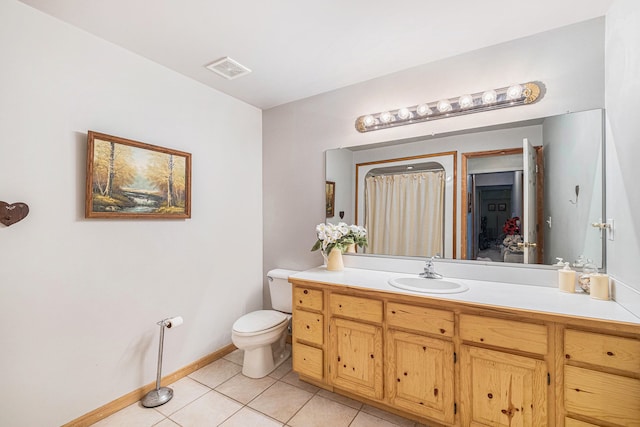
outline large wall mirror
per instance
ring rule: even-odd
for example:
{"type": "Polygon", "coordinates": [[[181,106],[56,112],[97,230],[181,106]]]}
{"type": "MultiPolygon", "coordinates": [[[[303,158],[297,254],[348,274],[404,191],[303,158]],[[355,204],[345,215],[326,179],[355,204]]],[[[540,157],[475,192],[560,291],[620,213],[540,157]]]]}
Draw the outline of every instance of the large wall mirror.
{"type": "Polygon", "coordinates": [[[348,222],[368,227],[370,246],[360,253],[406,257],[440,257],[502,263],[555,264],[559,258],[572,263],[590,260],[600,268],[605,268],[605,243],[602,230],[591,226],[604,218],[604,110],[591,110],[533,120],[420,138],[326,151],[326,180],[333,182],[334,217],[326,217],[327,222],[348,222]]]}

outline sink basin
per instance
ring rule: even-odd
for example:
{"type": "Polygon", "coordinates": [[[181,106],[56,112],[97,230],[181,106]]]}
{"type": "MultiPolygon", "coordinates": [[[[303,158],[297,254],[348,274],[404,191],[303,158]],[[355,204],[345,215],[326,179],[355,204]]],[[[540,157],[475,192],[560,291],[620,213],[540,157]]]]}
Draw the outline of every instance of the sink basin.
{"type": "Polygon", "coordinates": [[[397,277],[389,280],[389,284],[397,288],[418,292],[444,294],[453,293],[460,293],[468,290],[467,286],[458,282],[445,279],[431,279],[419,277],[397,277]]]}

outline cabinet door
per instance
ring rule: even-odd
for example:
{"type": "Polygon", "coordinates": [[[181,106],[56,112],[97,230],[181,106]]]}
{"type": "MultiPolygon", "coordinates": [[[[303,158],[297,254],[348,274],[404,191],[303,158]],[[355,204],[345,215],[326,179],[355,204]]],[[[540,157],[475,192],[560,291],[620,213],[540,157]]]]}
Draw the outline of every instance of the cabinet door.
{"type": "Polygon", "coordinates": [[[383,370],[382,347],[382,327],[336,318],[332,318],[330,322],[330,377],[333,385],[341,388],[370,398],[383,399],[383,370]]]}
{"type": "Polygon", "coordinates": [[[391,404],[396,407],[420,416],[429,417],[450,424],[454,423],[454,358],[453,343],[439,339],[428,338],[423,336],[389,329],[386,336],[387,383],[388,385],[387,394],[391,404]]]}
{"type": "Polygon", "coordinates": [[[547,402],[548,389],[547,380],[548,370],[544,361],[516,355],[463,345],[461,349],[461,414],[464,426],[544,427],[548,425],[547,402]]]}

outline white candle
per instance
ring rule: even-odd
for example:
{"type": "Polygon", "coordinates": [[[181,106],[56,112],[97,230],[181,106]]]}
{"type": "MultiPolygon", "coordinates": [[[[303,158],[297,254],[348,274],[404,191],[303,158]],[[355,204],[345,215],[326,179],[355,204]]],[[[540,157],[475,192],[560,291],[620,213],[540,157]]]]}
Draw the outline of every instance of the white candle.
{"type": "Polygon", "coordinates": [[[592,274],[590,280],[590,292],[591,298],[602,300],[609,300],[609,276],[606,274],[592,274]]]}

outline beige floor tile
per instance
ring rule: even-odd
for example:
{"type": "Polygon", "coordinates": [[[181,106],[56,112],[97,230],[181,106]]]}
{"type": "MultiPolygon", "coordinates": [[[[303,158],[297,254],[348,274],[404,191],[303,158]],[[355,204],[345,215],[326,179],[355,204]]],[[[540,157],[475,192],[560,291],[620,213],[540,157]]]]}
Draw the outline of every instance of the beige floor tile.
{"type": "Polygon", "coordinates": [[[364,405],[358,401],[339,394],[328,391],[329,390],[320,389],[316,394],[320,396],[351,407],[358,410],[364,405]]]}
{"type": "Polygon", "coordinates": [[[350,427],[397,427],[398,425],[393,423],[366,413],[364,412],[359,412],[358,414],[350,425],[350,427]]]}
{"type": "Polygon", "coordinates": [[[364,412],[379,418],[381,418],[392,423],[401,427],[414,427],[415,423],[411,420],[401,417],[383,410],[367,405],[363,405],[361,410],[364,412]]]}
{"type": "Polygon", "coordinates": [[[150,427],[164,419],[164,415],[152,408],[143,408],[140,403],[137,402],[94,424],[95,427],[150,427]]]}
{"type": "Polygon", "coordinates": [[[282,427],[283,424],[265,415],[245,407],[239,411],[224,422],[220,427],[249,427],[247,426],[256,427],[282,427]]]}
{"type": "Polygon", "coordinates": [[[165,419],[159,423],[154,425],[153,427],[180,427],[179,425],[167,418],[168,419],[165,419]]]}
{"type": "Polygon", "coordinates": [[[168,402],[155,408],[159,412],[166,416],[168,416],[210,391],[211,389],[188,377],[185,377],[168,386],[173,390],[173,398],[168,402]]]}
{"type": "Polygon", "coordinates": [[[288,423],[291,427],[348,427],[357,414],[357,410],[348,406],[330,400],[316,395],[306,404],[298,412],[288,423]]]}
{"type": "Polygon", "coordinates": [[[241,371],[242,367],[237,364],[224,359],[218,359],[210,364],[190,374],[189,377],[211,388],[214,388],[231,378],[241,371]]]}
{"type": "Polygon", "coordinates": [[[244,350],[237,349],[223,357],[225,358],[224,359],[237,364],[239,365],[243,365],[244,354],[244,350]]]}
{"type": "Polygon", "coordinates": [[[292,361],[290,357],[272,372],[268,375],[273,378],[280,379],[282,378],[290,372],[292,368],[292,361]]]}
{"type": "Polygon", "coordinates": [[[304,382],[300,380],[298,374],[295,372],[291,371],[280,380],[282,381],[300,388],[308,392],[312,393],[316,393],[320,388],[311,384],[304,382]]]}
{"type": "Polygon", "coordinates": [[[178,411],[170,416],[171,420],[183,427],[192,427],[217,426],[243,407],[242,405],[223,395],[215,391],[211,391],[178,411]]]}
{"type": "Polygon", "coordinates": [[[255,399],[250,402],[248,406],[282,422],[287,422],[313,395],[313,394],[291,385],[281,382],[277,382],[265,391],[255,399]]]}
{"type": "Polygon", "coordinates": [[[246,404],[252,400],[261,393],[275,383],[275,379],[267,376],[266,378],[255,379],[244,376],[241,372],[216,388],[215,390],[227,396],[244,404],[246,404]]]}

